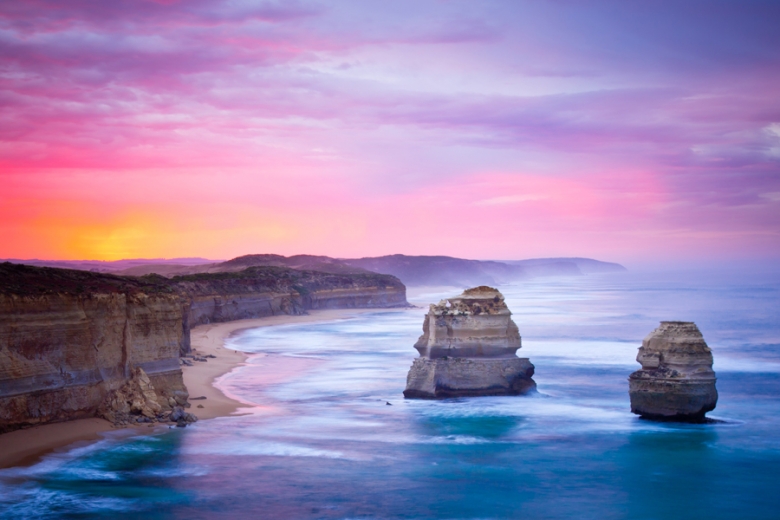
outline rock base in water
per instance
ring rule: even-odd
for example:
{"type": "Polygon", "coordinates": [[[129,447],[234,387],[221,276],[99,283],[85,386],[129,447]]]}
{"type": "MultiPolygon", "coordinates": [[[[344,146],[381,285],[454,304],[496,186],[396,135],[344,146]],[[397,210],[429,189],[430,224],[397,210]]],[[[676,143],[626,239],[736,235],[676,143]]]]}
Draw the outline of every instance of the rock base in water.
{"type": "Polygon", "coordinates": [[[705,414],[715,408],[718,396],[714,381],[701,383],[685,382],[673,382],[636,377],[630,380],[631,411],[647,419],[662,421],[693,422],[702,422],[706,421],[705,414]]]}
{"type": "Polygon", "coordinates": [[[704,422],[706,413],[714,409],[717,402],[716,377],[712,367],[713,360],[711,352],[698,328],[691,322],[661,322],[660,326],[645,338],[636,359],[643,367],[629,376],[629,390],[632,412],[648,419],[665,421],[704,422]]]}
{"type": "Polygon", "coordinates": [[[407,385],[403,395],[408,398],[422,398],[433,399],[453,397],[509,395],[521,395],[536,391],[536,384],[531,378],[534,373],[534,367],[527,358],[513,358],[500,359],[438,358],[437,359],[421,358],[415,359],[407,377],[407,385]]]}

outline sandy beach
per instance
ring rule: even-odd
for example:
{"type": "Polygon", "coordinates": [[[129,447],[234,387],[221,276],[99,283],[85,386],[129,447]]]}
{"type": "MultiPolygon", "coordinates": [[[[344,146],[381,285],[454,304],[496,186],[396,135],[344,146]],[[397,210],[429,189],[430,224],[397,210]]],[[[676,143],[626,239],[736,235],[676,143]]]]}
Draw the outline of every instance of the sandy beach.
{"type": "MultiPolygon", "coordinates": [[[[240,408],[253,405],[227,395],[214,384],[218,378],[244,363],[249,356],[245,353],[225,348],[225,340],[243,330],[269,326],[293,324],[301,324],[342,319],[359,314],[378,311],[380,309],[338,309],[313,311],[306,315],[294,316],[284,315],[204,325],[193,328],[191,332],[191,346],[193,353],[202,356],[212,355],[216,358],[208,358],[208,362],[193,361],[193,366],[183,366],[184,382],[188,389],[192,406],[189,410],[201,419],[207,419],[239,413],[240,408]],[[206,396],[205,400],[197,399],[206,396]]],[[[269,372],[268,377],[275,379],[282,377],[279,373],[269,372]]]]}
{"type": "MultiPolygon", "coordinates": [[[[201,356],[215,355],[206,362],[193,361],[193,366],[183,366],[183,376],[190,395],[192,407],[188,411],[193,413],[201,420],[240,413],[240,408],[252,406],[226,394],[213,384],[218,378],[244,363],[249,356],[245,353],[225,348],[225,339],[243,330],[260,327],[343,319],[359,314],[397,309],[336,309],[328,310],[310,311],[310,314],[297,316],[283,315],[197,326],[191,330],[191,346],[194,354],[201,356]]],[[[115,430],[112,424],[102,419],[91,418],[37,426],[0,435],[0,468],[33,464],[50,452],[68,447],[77,442],[85,443],[100,440],[105,432],[115,430]]],[[[140,425],[126,429],[137,430],[139,434],[149,432],[149,425],[140,425]]],[[[280,377],[273,371],[269,371],[268,378],[280,377]]]]}

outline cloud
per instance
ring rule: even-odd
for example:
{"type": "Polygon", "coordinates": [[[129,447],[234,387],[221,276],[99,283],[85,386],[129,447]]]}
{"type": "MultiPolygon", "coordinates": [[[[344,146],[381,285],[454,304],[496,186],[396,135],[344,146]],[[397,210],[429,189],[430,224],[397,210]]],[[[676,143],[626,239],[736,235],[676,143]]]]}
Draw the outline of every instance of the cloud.
{"type": "MultiPolygon", "coordinates": [[[[7,225],[34,235],[35,221],[21,206],[44,206],[54,199],[67,209],[95,199],[151,222],[154,212],[178,222],[158,205],[187,196],[202,203],[217,196],[219,212],[236,200],[268,219],[271,210],[287,215],[291,204],[321,220],[331,213],[396,236],[373,208],[399,206],[406,215],[429,215],[428,204],[448,212],[451,206],[432,204],[427,194],[441,190],[481,214],[460,240],[470,244],[486,240],[477,229],[482,218],[531,218],[526,208],[547,205],[544,219],[534,216],[533,224],[569,238],[576,214],[603,231],[604,250],[615,251],[630,229],[664,230],[690,226],[693,237],[720,227],[760,234],[779,232],[774,202],[762,195],[780,192],[780,72],[778,7],[771,3],[656,2],[645,4],[606,1],[588,5],[531,1],[363,2],[196,0],[186,2],[118,0],[114,2],[34,0],[0,6],[0,175],[5,189],[0,202],[13,209],[7,225]],[[153,199],[153,209],[132,212],[146,197],[153,199]]],[[[287,234],[301,253],[308,251],[303,224],[287,234]]],[[[257,235],[235,231],[237,251],[257,235]]],[[[755,254],[776,254],[778,248],[756,241],[755,254]]],[[[399,219],[399,229],[416,234],[411,216],[399,219]]],[[[382,249],[378,238],[364,241],[367,251],[382,249]]],[[[405,251],[401,234],[392,247],[405,251]]],[[[125,230],[128,219],[115,217],[125,230]]]]}
{"type": "Polygon", "coordinates": [[[540,195],[510,195],[508,196],[500,196],[476,201],[473,205],[482,206],[488,206],[513,204],[530,201],[544,200],[548,197],[540,195]]]}

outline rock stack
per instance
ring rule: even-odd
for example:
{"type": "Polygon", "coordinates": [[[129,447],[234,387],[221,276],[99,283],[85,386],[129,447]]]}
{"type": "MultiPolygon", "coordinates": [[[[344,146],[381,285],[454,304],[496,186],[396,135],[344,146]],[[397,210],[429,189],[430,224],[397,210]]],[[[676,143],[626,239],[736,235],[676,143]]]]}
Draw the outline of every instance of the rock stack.
{"type": "Polygon", "coordinates": [[[632,412],[648,419],[694,422],[704,421],[706,412],[713,410],[717,404],[716,377],[712,367],[713,359],[712,354],[697,326],[692,322],[665,321],[644,339],[636,359],[643,367],[629,376],[629,390],[632,412]]]}
{"type": "Polygon", "coordinates": [[[432,304],[424,320],[423,333],[415,345],[421,357],[415,359],[407,377],[407,385],[403,395],[408,398],[441,398],[465,396],[517,395],[535,391],[536,385],[532,378],[535,368],[527,358],[518,358],[515,353],[522,346],[518,329],[500,291],[489,287],[481,286],[467,290],[457,297],[443,300],[437,305],[432,304]]]}

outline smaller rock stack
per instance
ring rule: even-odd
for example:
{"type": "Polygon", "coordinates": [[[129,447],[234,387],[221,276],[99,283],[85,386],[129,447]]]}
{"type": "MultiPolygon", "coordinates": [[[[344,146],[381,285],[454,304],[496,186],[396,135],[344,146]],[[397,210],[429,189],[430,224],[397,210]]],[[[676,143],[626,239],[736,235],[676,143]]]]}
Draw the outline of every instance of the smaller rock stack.
{"type": "Polygon", "coordinates": [[[629,376],[629,390],[632,412],[648,419],[673,421],[700,422],[705,421],[705,414],[715,408],[718,396],[715,384],[716,377],[712,367],[713,359],[712,354],[697,326],[692,322],[665,321],[644,339],[636,359],[643,367],[629,376]]]}
{"type": "Polygon", "coordinates": [[[519,395],[535,390],[536,385],[532,378],[535,368],[527,358],[518,358],[515,353],[522,346],[518,329],[500,291],[489,287],[481,286],[467,290],[457,297],[443,300],[437,305],[431,305],[423,325],[423,334],[415,345],[421,357],[415,359],[407,377],[407,385],[403,395],[408,398],[440,398],[466,396],[506,395],[519,395]]]}

